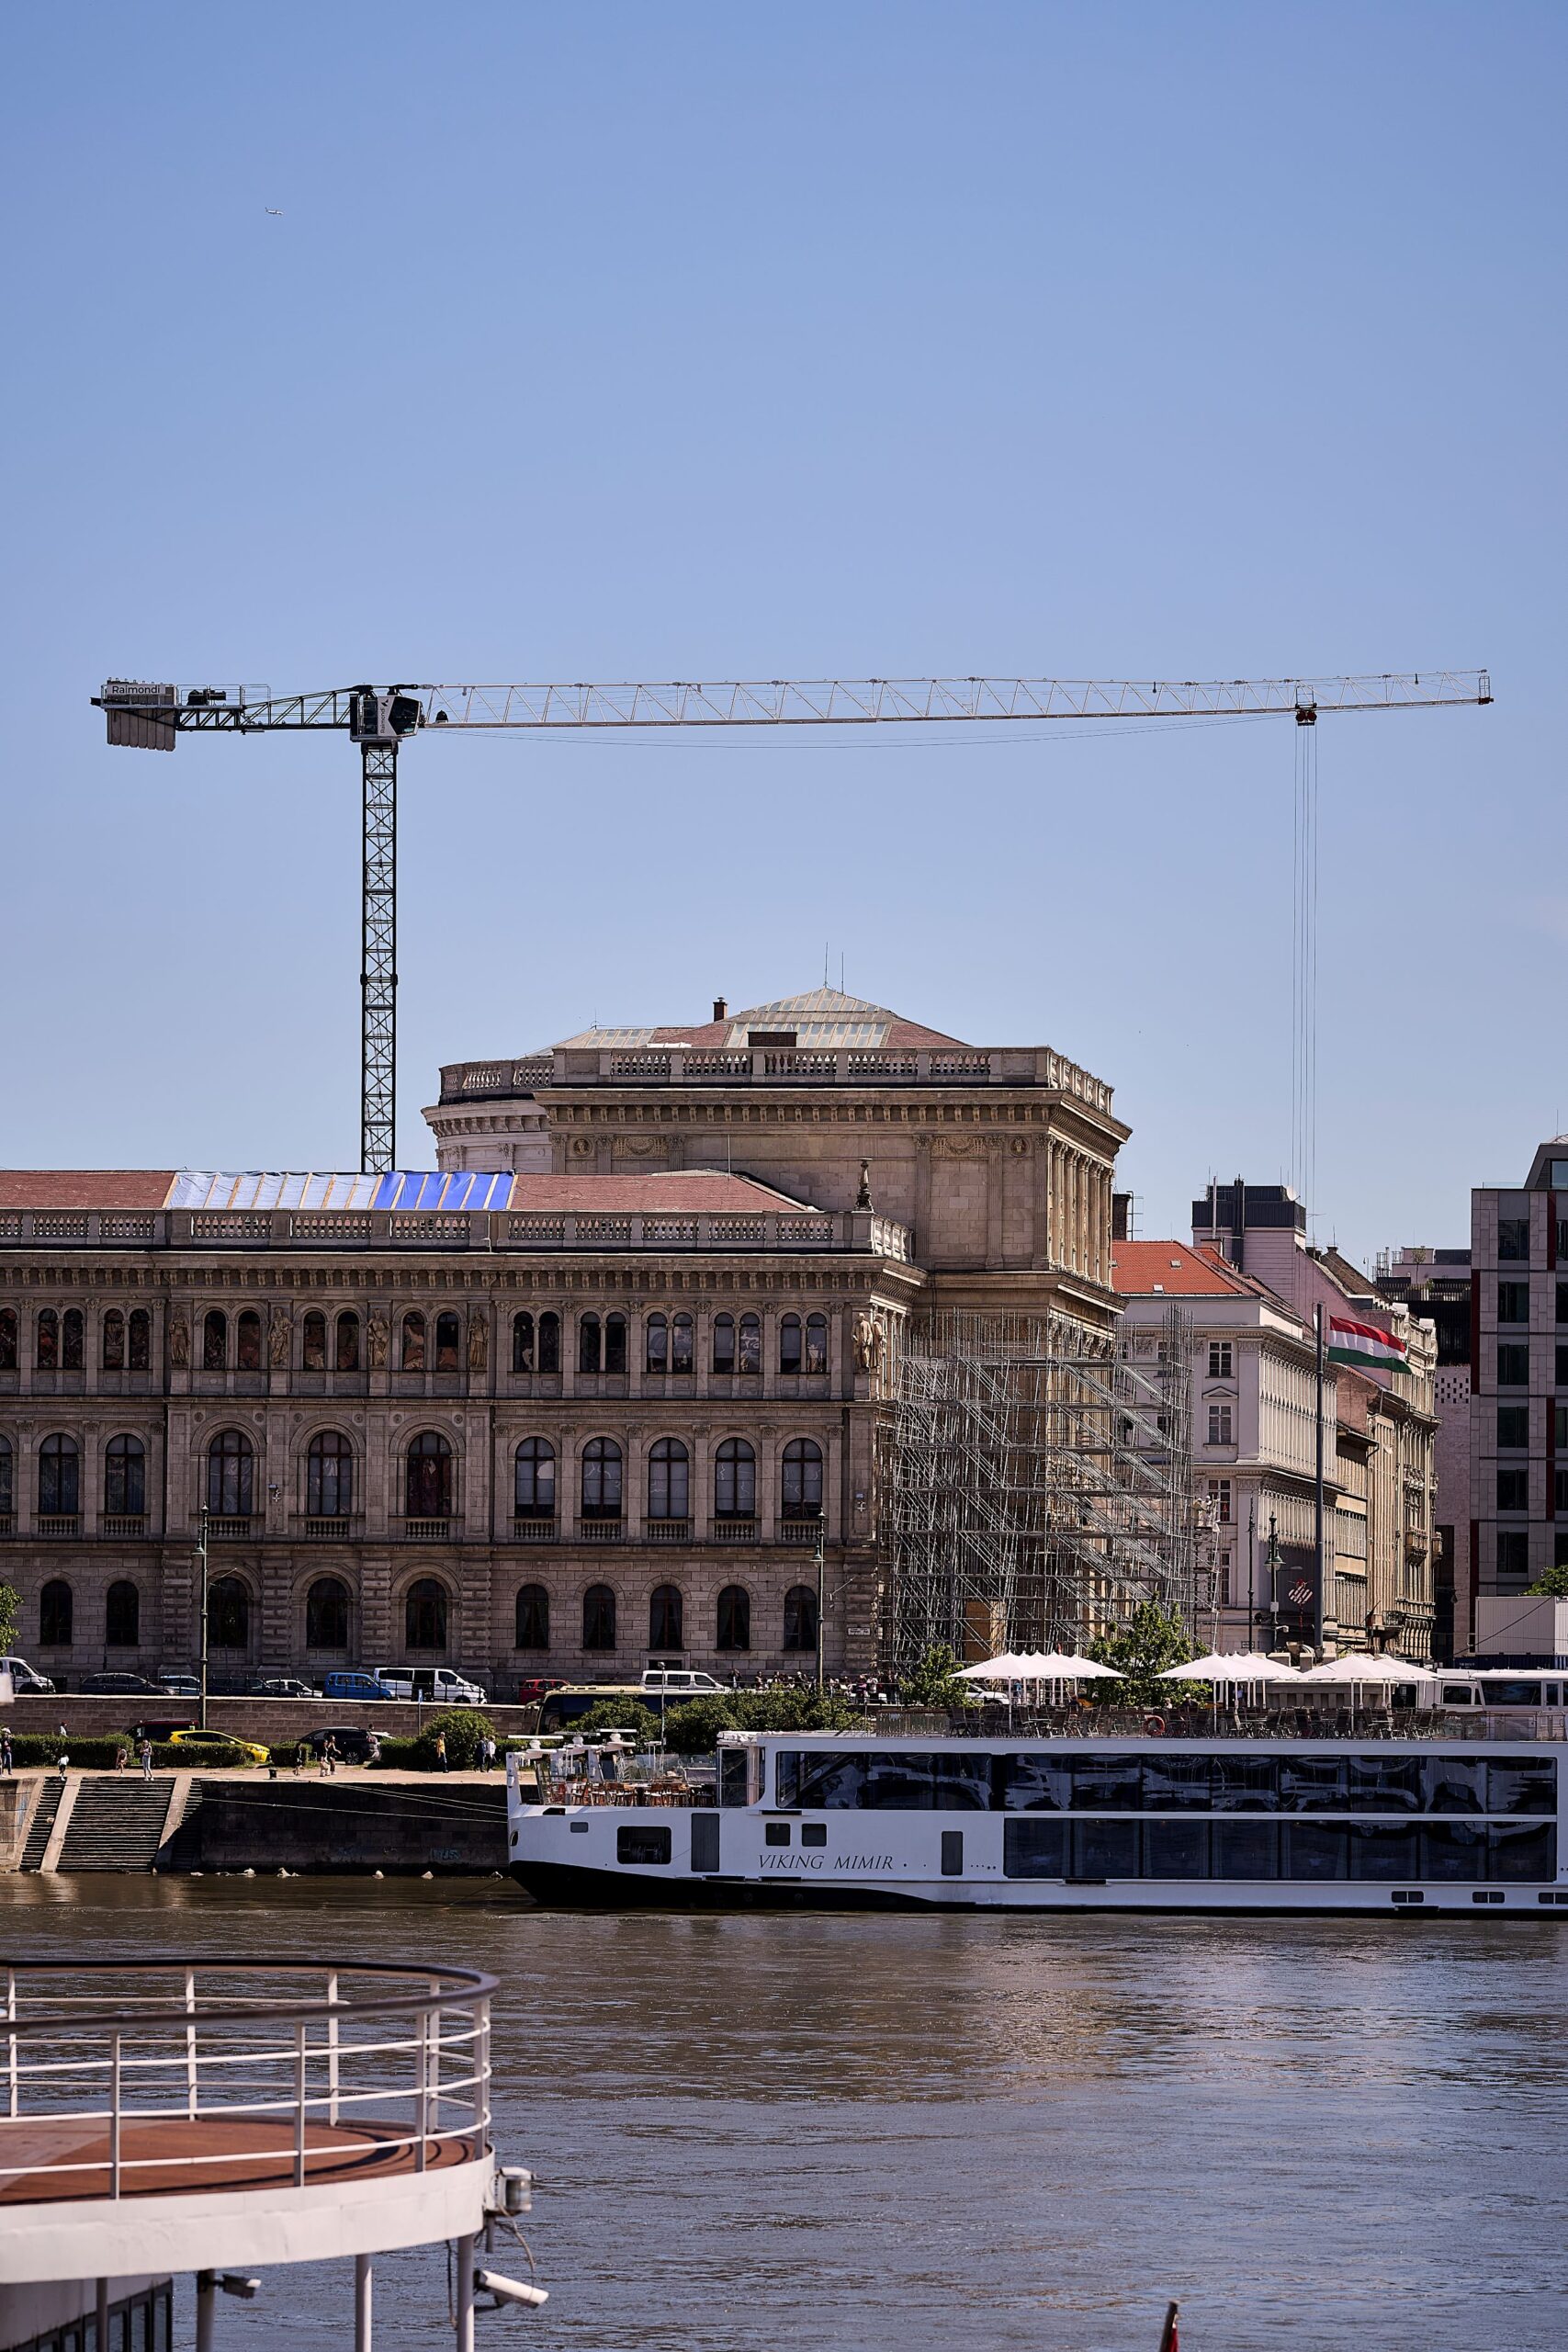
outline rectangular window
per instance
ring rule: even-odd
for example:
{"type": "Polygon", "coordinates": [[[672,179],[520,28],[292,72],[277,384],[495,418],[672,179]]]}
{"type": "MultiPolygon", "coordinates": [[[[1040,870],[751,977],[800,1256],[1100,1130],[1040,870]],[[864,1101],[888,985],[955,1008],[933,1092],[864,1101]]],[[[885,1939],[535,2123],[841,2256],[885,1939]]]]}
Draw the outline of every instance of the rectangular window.
{"type": "Polygon", "coordinates": [[[827,1827],[824,1823],[802,1823],[800,1842],[803,1848],[824,1848],[827,1843],[827,1827]]]}
{"type": "Polygon", "coordinates": [[[1010,1878],[1061,1879],[1066,1876],[1067,1824],[1062,1819],[1044,1819],[1026,1815],[1008,1818],[1004,1826],[1004,1874],[1010,1878]]]}
{"type": "Polygon", "coordinates": [[[1499,1589],[1521,1589],[1529,1577],[1529,1534],[1521,1531],[1502,1531],[1496,1536],[1496,1577],[1499,1589]]]}
{"type": "Polygon", "coordinates": [[[1072,1766],[1067,1760],[1047,1755],[1008,1754],[996,1758],[997,1802],[1009,1813],[1050,1813],[1067,1810],[1072,1803],[1072,1766]]]}
{"type": "Polygon", "coordinates": [[[1529,1408],[1522,1405],[1500,1405],[1497,1408],[1497,1442],[1500,1449],[1528,1449],[1529,1441],[1529,1408]]]}
{"type": "Polygon", "coordinates": [[[715,1812],[694,1812],[691,1823],[691,1866],[694,1873],[713,1873],[719,1869],[719,1815],[715,1812]]]}
{"type": "Polygon", "coordinates": [[[1422,1804],[1421,1760],[1416,1758],[1361,1755],[1348,1758],[1349,1787],[1348,1799],[1352,1811],[1383,1813],[1412,1813],[1420,1811],[1422,1804]]]}
{"type": "Polygon", "coordinates": [[[1208,1495],[1213,1509],[1215,1522],[1220,1525],[1227,1526],[1233,1523],[1233,1481],[1227,1478],[1221,1479],[1212,1478],[1208,1480],[1208,1495]]]}
{"type": "Polygon", "coordinates": [[[1485,1876],[1486,1845],[1485,1831],[1479,1826],[1457,1821],[1426,1825],[1419,1833],[1420,1877],[1438,1881],[1473,1882],[1485,1876]]]}
{"type": "Polygon", "coordinates": [[[1348,1762],[1341,1758],[1284,1757],[1278,1761],[1280,1810],[1292,1813],[1344,1812],[1348,1803],[1348,1762]]]}
{"type": "Polygon", "coordinates": [[[1080,1812],[1135,1812],[1141,1808],[1142,1799],[1140,1762],[1136,1757],[1112,1756],[1077,1758],[1072,1766],[1073,1808],[1080,1812]]]}
{"type": "Polygon", "coordinates": [[[1496,1352],[1498,1387],[1528,1386],[1529,1379],[1529,1349],[1528,1343],[1499,1343],[1496,1352]]]}
{"type": "Polygon", "coordinates": [[[1077,1819],[1072,1825],[1072,1877],[1094,1880],[1137,1877],[1138,1873],[1139,1824],[1134,1820],[1077,1819]]]}
{"type": "Polygon", "coordinates": [[[1350,1826],[1350,1876],[1358,1881],[1392,1882],[1407,1881],[1419,1875],[1417,1833],[1414,1826],[1359,1823],[1350,1826]]]}
{"type": "Polygon", "coordinates": [[[616,1836],[616,1856],[618,1863],[625,1865],[648,1866],[668,1865],[671,1859],[671,1828],[667,1826],[618,1826],[616,1836]]]}
{"type": "Polygon", "coordinates": [[[1568,1512],[1568,1470],[1559,1468],[1554,1473],[1554,1509],[1559,1517],[1568,1512]]]}
{"type": "Polygon", "coordinates": [[[974,1754],[939,1753],[929,1759],[932,1769],[935,1807],[939,1810],[989,1811],[992,1800],[992,1758],[987,1750],[974,1754]]]}
{"type": "Polygon", "coordinates": [[[1528,1262],[1529,1258],[1529,1218],[1526,1217],[1500,1218],[1498,1226],[1498,1259],[1502,1262],[1517,1261],[1528,1262]]]}
{"type": "Polygon", "coordinates": [[[1228,1341],[1211,1341],[1209,1351],[1209,1378],[1232,1378],[1233,1369],[1233,1353],[1232,1343],[1228,1341]]]}
{"type": "Polygon", "coordinates": [[[780,1751],[775,1756],[775,1802],[781,1808],[812,1810],[852,1808],[858,1804],[867,1759],[845,1753],[780,1751]]]}
{"type": "Polygon", "coordinates": [[[1269,1880],[1278,1876],[1279,1830],[1273,1822],[1227,1820],[1215,1822],[1213,1832],[1213,1875],[1219,1880],[1269,1880]]]}
{"type": "Polygon", "coordinates": [[[1496,1474],[1497,1509],[1501,1511],[1526,1511],[1529,1508],[1529,1471],[1524,1468],[1499,1468],[1496,1474]]]}
{"type": "Polygon", "coordinates": [[[964,1833],[960,1830],[941,1832],[941,1873],[945,1877],[962,1877],[964,1871],[964,1833]]]}
{"type": "Polygon", "coordinates": [[[1284,1830],[1284,1875],[1293,1880],[1320,1882],[1343,1880],[1348,1877],[1348,1828],[1341,1824],[1292,1821],[1284,1830]]]}
{"type": "Polygon", "coordinates": [[[1213,1758],[1213,1803],[1216,1812],[1272,1812],[1278,1808],[1275,1758],[1224,1755],[1213,1758]]]}
{"type": "Polygon", "coordinates": [[[1208,1756],[1173,1749],[1168,1753],[1145,1755],[1142,1769],[1144,1806],[1152,1811],[1210,1809],[1213,1792],[1212,1760],[1208,1756]]]}
{"type": "Polygon", "coordinates": [[[1560,1280],[1556,1285],[1556,1320],[1558,1324],[1568,1324],[1568,1283],[1560,1280]]]}
{"type": "Polygon", "coordinates": [[[1555,1351],[1555,1374],[1556,1385],[1560,1386],[1568,1385],[1568,1346],[1559,1344],[1555,1351]]]}
{"type": "Polygon", "coordinates": [[[1229,1445],[1232,1442],[1232,1408],[1228,1405],[1210,1404],[1208,1410],[1208,1443],[1229,1445]]]}
{"type": "Polygon", "coordinates": [[[1517,1281],[1502,1281],[1497,1285],[1497,1321],[1499,1325],[1528,1325],[1529,1320],[1529,1290],[1528,1283],[1517,1281]]]}
{"type": "Polygon", "coordinates": [[[1442,1756],[1423,1760],[1426,1806],[1428,1813],[1453,1815],[1484,1814],[1485,1806],[1484,1762],[1442,1756]]]}
{"type": "Polygon", "coordinates": [[[1539,1826],[1490,1826],[1487,1830],[1488,1858],[1487,1877],[1493,1881],[1551,1881],[1556,1875],[1556,1825],[1544,1823],[1539,1826]]]}
{"type": "Polygon", "coordinates": [[[1143,1825],[1143,1875],[1155,1879],[1205,1878],[1210,1874],[1210,1828],[1207,1820],[1150,1820],[1143,1825]]]}
{"type": "Polygon", "coordinates": [[[768,1822],[764,1828],[765,1844],[769,1849],[788,1847],[791,1842],[791,1824],[785,1822],[768,1822]]]}
{"type": "Polygon", "coordinates": [[[1487,1763],[1488,1812],[1494,1815],[1556,1815],[1556,1760],[1520,1758],[1487,1763]]]}

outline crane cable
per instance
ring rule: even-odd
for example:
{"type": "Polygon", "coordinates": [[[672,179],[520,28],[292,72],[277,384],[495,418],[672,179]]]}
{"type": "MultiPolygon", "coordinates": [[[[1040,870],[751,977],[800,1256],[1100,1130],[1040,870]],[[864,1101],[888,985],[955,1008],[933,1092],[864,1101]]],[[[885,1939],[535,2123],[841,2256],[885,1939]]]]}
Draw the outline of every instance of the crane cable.
{"type": "Polygon", "coordinates": [[[1293,787],[1292,1039],[1292,1111],[1291,1182],[1312,1218],[1316,1210],[1316,1141],[1318,983],[1319,817],[1317,726],[1314,721],[1297,724],[1293,787]]]}

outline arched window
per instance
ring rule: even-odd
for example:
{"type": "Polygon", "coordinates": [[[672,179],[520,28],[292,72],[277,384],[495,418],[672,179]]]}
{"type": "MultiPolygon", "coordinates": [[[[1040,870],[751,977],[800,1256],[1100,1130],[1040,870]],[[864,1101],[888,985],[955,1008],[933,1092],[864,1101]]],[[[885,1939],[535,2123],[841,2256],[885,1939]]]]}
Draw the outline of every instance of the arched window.
{"type": "Polygon", "coordinates": [[[627,1370],[626,1319],[623,1314],[612,1313],[606,1317],[604,1331],[604,1371],[609,1375],[625,1375],[627,1370]]]}
{"type": "Polygon", "coordinates": [[[813,1519],[820,1516],[823,1487],[823,1464],[821,1449],[814,1441],[800,1439],[789,1441],[783,1453],[782,1512],[786,1519],[813,1519]]]}
{"type": "Polygon", "coordinates": [[[549,1649],[549,1599],[547,1588],[536,1582],[521,1586],[516,1596],[515,1613],[515,1647],[519,1650],[545,1652],[549,1649]]]}
{"type": "Polygon", "coordinates": [[[62,1368],[67,1371],[82,1371],[85,1360],[85,1323],[81,1309],[67,1309],[62,1319],[62,1368]]]}
{"type": "Polygon", "coordinates": [[[447,1617],[448,1597],[446,1588],[435,1577],[416,1578],[405,1599],[405,1645],[410,1651],[446,1652],[447,1645],[447,1617]]]}
{"type": "Polygon", "coordinates": [[[535,1436],[520,1441],[514,1456],[514,1510],[517,1517],[527,1519],[554,1520],[556,1489],[556,1452],[549,1440],[535,1436]]]}
{"type": "Polygon", "coordinates": [[[53,1434],[45,1438],[39,1449],[39,1464],[38,1510],[42,1515],[72,1515],[79,1510],[79,1453],[75,1441],[65,1434],[53,1434]]]}
{"type": "Polygon", "coordinates": [[[210,1584],[209,1589],[208,1613],[209,1647],[244,1651],[249,1645],[250,1595],[246,1585],[235,1576],[221,1576],[210,1584]]]}
{"type": "Polygon", "coordinates": [[[350,1439],[337,1430],[324,1430],[313,1435],[308,1447],[306,1512],[310,1518],[347,1518],[353,1510],[353,1450],[350,1439]]]}
{"type": "Polygon", "coordinates": [[[727,1312],[715,1317],[712,1328],[712,1372],[716,1374],[729,1374],[734,1373],[736,1357],[734,1317],[727,1312]]]}
{"type": "Polygon", "coordinates": [[[104,1371],[121,1371],[125,1367],[126,1336],[125,1316],[119,1309],[109,1309],[104,1315],[101,1329],[101,1364],[104,1371]]]}
{"type": "Polygon", "coordinates": [[[818,1598],[815,1589],[807,1585],[795,1585],[785,1592],[784,1607],[784,1649],[787,1652],[815,1651],[817,1644],[818,1622],[818,1598]]]}
{"type": "Polygon", "coordinates": [[[17,1371],[18,1364],[17,1343],[17,1319],[13,1308],[0,1309],[0,1371],[17,1371]]]}
{"type": "Polygon", "coordinates": [[[435,1370],[455,1372],[460,1369],[461,1337],[459,1317],[454,1312],[447,1311],[438,1315],[435,1321],[435,1370]]]}
{"type": "Polygon", "coordinates": [[[645,1367],[648,1373],[661,1375],[667,1373],[669,1366],[669,1325],[667,1317],[662,1312],[655,1312],[647,1317],[645,1327],[645,1367]]]}
{"type": "Polygon", "coordinates": [[[595,1584],[585,1589],[582,1603],[582,1634],[581,1646],[584,1651],[613,1651],[616,1646],[616,1604],[615,1593],[608,1585],[595,1584]]]}
{"type": "Polygon", "coordinates": [[[560,1371],[560,1318],[555,1312],[545,1312],[538,1318],[538,1354],[537,1370],[542,1374],[558,1374],[560,1371]]]}
{"type": "Polygon", "coordinates": [[[406,1372],[422,1371],[425,1368],[426,1339],[425,1318],[422,1313],[411,1311],[403,1315],[401,1329],[401,1368],[406,1372]]]}
{"type": "Polygon", "coordinates": [[[134,1648],[140,1645],[140,1599],[137,1585],[127,1579],[118,1579],[109,1585],[106,1597],[105,1640],[107,1646],[134,1648]]]}
{"type": "Polygon", "coordinates": [[[48,1647],[66,1647],[72,1645],[73,1609],[72,1588],[64,1579],[53,1578],[43,1584],[39,1600],[39,1645],[48,1647]]]}
{"type": "Polygon", "coordinates": [[[222,1372],[227,1366],[227,1318],[222,1311],[209,1310],[203,1320],[202,1370],[222,1372]]]}
{"type": "Polygon", "coordinates": [[[649,1646],[652,1652],[680,1652],[683,1648],[682,1634],[683,1604],[681,1590],[673,1585],[666,1584],[655,1588],[650,1597],[649,1646]]]}
{"type": "Polygon", "coordinates": [[[585,1443],[581,1460],[581,1509],[584,1519],[618,1520],[622,1514],[623,1492],[623,1461],[621,1446],[612,1439],[597,1438],[585,1443]]]}
{"type": "Polygon", "coordinates": [[[806,1329],[805,1370],[809,1374],[826,1374],[829,1368],[828,1343],[828,1322],[825,1315],[815,1313],[807,1317],[806,1329]]]}
{"type": "Polygon", "coordinates": [[[0,1436],[0,1514],[9,1518],[14,1510],[14,1457],[10,1440],[0,1436]]]}
{"type": "Polygon", "coordinates": [[[715,1465],[715,1511],[717,1518],[754,1518],[756,1509],[756,1465],[754,1449],[744,1440],[732,1439],[723,1442],[717,1449],[715,1465]]]}
{"type": "Polygon", "coordinates": [[[449,1442],[437,1431],[423,1431],[410,1444],[406,1460],[405,1515],[412,1519],[449,1517],[453,1507],[453,1457],[449,1442]]]}
{"type": "Polygon", "coordinates": [[[151,1316],[147,1309],[136,1309],[131,1312],[129,1321],[129,1369],[133,1372],[151,1370],[151,1316]]]}
{"type": "Polygon", "coordinates": [[[694,1361],[694,1321],[690,1313],[681,1312],[672,1317],[671,1330],[671,1370],[672,1374],[689,1375],[693,1373],[694,1361]]]}
{"type": "Polygon", "coordinates": [[[263,1340],[261,1317],[254,1310],[243,1310],[237,1318],[237,1369],[242,1372],[259,1372],[263,1366],[263,1340]]]}
{"type": "Polygon", "coordinates": [[[137,1436],[126,1434],[112,1438],[106,1450],[106,1467],[104,1510],[108,1514],[141,1515],[145,1510],[145,1456],[143,1443],[137,1436]]]}
{"type": "Polygon", "coordinates": [[[690,1515],[690,1469],[688,1449],[682,1441],[667,1438],[657,1441],[649,1450],[648,1517],[654,1521],[684,1520],[690,1515]]]}
{"type": "Polygon", "coordinates": [[[344,1652],[349,1647],[350,1593],[346,1584],[337,1577],[327,1576],[315,1579],[309,1588],[306,1603],[306,1645],[310,1650],[344,1652]]]}
{"type": "Polygon", "coordinates": [[[759,1376],[761,1371],[761,1336],[760,1317],[754,1314],[743,1314],[739,1320],[739,1354],[738,1370],[742,1376],[759,1376]]]}
{"type": "Polygon", "coordinates": [[[338,1315],[335,1331],[335,1370],[340,1373],[358,1372],[360,1361],[360,1325],[358,1314],[352,1312],[344,1312],[338,1315]]]}
{"type": "Polygon", "coordinates": [[[750,1597],[745,1587],[731,1584],[722,1589],[718,1596],[716,1618],[716,1648],[722,1652],[745,1652],[750,1649],[750,1597]]]}
{"type": "Polygon", "coordinates": [[[230,1429],[218,1433],[209,1449],[207,1504],[210,1514],[226,1519],[251,1516],[254,1503],[254,1450],[249,1437],[242,1430],[230,1429]]]}
{"type": "Polygon", "coordinates": [[[327,1354],[326,1317],[323,1312],[312,1309],[303,1317],[301,1330],[302,1366],[305,1371],[322,1372],[326,1369],[327,1354]]]}
{"type": "Polygon", "coordinates": [[[790,1313],[782,1317],[779,1328],[779,1372],[785,1374],[799,1374],[803,1366],[802,1320],[797,1314],[790,1313]]]}
{"type": "Polygon", "coordinates": [[[530,1312],[519,1312],[513,1317],[513,1370],[514,1374],[531,1374],[535,1368],[535,1319],[530,1312]]]}
{"type": "Polygon", "coordinates": [[[599,1374],[602,1365],[601,1324],[597,1314],[590,1312],[580,1315],[578,1321],[578,1371],[583,1374],[599,1374]]]}
{"type": "Polygon", "coordinates": [[[57,1312],[51,1307],[39,1311],[36,1322],[36,1367],[40,1370],[58,1370],[60,1362],[59,1320],[57,1312]]]}

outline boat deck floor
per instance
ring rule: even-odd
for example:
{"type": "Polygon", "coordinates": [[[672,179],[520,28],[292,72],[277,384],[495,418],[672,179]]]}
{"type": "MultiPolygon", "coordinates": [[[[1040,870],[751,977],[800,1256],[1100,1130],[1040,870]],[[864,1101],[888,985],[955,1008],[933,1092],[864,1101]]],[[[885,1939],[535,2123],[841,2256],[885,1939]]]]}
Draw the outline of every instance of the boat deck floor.
{"type": "MultiPolygon", "coordinates": [[[[125,2120],[120,2135],[121,2199],[296,2187],[296,2145],[293,2123],[250,2117],[168,2115],[125,2120]]],[[[110,2154],[107,2119],[0,2119],[0,2207],[109,2198],[110,2154]]],[[[304,2183],[314,2186],[409,2175],[421,2169],[402,2127],[393,2124],[308,2122],[304,2136],[304,2183]]],[[[481,2153],[478,2135],[447,2133],[426,2143],[424,2170],[446,2169],[471,2161],[481,2153]]]]}

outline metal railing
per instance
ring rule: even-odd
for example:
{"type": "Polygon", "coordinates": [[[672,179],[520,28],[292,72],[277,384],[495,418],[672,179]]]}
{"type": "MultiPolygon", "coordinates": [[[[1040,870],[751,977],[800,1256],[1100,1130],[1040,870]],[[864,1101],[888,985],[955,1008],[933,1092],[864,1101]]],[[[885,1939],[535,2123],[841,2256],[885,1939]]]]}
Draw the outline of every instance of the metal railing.
{"type": "Polygon", "coordinates": [[[237,2188],[299,2188],[374,2158],[377,2168],[403,2174],[479,2158],[490,2148],[490,2000],[497,1981],[482,1972],[414,1963],[254,1959],[197,1963],[75,1960],[7,1964],[0,2027],[0,2187],[7,2204],[237,2188]]]}

